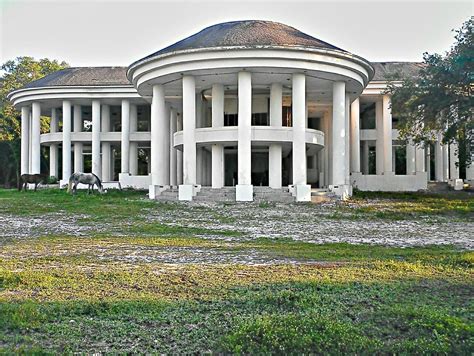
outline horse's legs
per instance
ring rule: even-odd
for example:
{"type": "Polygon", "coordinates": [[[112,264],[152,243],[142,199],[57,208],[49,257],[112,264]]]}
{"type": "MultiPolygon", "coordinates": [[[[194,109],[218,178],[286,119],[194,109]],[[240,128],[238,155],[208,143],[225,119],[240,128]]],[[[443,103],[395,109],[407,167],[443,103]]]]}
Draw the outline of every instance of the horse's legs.
{"type": "Polygon", "coordinates": [[[38,183],[35,183],[34,189],[35,193],[37,191],[37,187],[38,183]]]}
{"type": "Polygon", "coordinates": [[[77,188],[78,182],[75,182],[73,188],[73,195],[76,195],[77,193],[77,188]]]}

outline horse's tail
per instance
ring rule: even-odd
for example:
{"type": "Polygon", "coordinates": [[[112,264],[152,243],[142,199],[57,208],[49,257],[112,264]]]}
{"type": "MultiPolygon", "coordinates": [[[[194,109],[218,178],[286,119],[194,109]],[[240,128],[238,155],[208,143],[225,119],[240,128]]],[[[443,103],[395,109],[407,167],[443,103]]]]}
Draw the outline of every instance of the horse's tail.
{"type": "Polygon", "coordinates": [[[73,183],[73,179],[74,175],[75,174],[71,175],[69,179],[67,193],[70,193],[72,189],[73,183]]]}

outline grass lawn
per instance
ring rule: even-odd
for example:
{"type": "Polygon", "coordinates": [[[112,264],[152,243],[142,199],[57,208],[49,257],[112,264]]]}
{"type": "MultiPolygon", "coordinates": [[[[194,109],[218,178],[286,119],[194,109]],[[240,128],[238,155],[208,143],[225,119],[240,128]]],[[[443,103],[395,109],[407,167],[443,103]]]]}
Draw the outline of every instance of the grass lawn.
{"type": "MultiPolygon", "coordinates": [[[[0,230],[16,218],[37,221],[39,232],[36,236],[21,236],[21,226],[17,230],[19,236],[0,235],[0,353],[64,353],[68,352],[161,353],[328,354],[418,353],[470,355],[474,353],[474,251],[450,245],[401,248],[379,245],[336,243],[317,244],[289,239],[247,238],[244,233],[209,223],[196,227],[148,219],[150,215],[180,214],[191,211],[196,218],[226,224],[232,219],[223,211],[234,207],[176,204],[161,204],[145,199],[143,192],[114,192],[101,196],[88,196],[82,193],[73,198],[63,191],[45,190],[35,193],[0,190],[0,230]],[[60,234],[50,226],[41,231],[42,218],[57,219],[58,226],[64,224],[75,215],[74,225],[60,234]],[[80,234],[74,229],[89,226],[80,234]]],[[[438,221],[455,220],[467,225],[472,223],[474,205],[470,196],[390,195],[361,195],[347,203],[325,208],[309,207],[316,217],[338,220],[412,221],[428,214],[435,216],[430,223],[436,225],[438,221]]],[[[257,204],[252,212],[257,213],[273,207],[257,204]]]]}

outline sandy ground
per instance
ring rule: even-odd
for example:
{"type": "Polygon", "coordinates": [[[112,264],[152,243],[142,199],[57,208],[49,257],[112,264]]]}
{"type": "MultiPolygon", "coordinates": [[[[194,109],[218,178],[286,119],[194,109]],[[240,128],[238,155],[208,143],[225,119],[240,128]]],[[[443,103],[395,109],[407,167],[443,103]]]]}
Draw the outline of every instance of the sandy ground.
{"type": "MultiPolygon", "coordinates": [[[[223,240],[252,239],[261,237],[276,238],[285,238],[316,243],[339,242],[380,244],[395,246],[410,246],[452,244],[467,249],[474,249],[474,222],[454,222],[446,218],[434,220],[429,216],[414,220],[399,220],[395,221],[378,219],[364,220],[330,216],[335,212],[333,205],[320,205],[316,206],[279,204],[264,208],[255,203],[230,205],[196,204],[190,205],[184,209],[150,209],[146,216],[147,222],[178,226],[204,228],[214,230],[226,230],[243,232],[242,237],[230,237],[223,234],[202,235],[206,238],[223,240]]],[[[88,216],[67,216],[63,213],[53,213],[35,217],[12,216],[0,213],[0,241],[45,235],[63,235],[84,236],[98,232],[108,232],[114,235],[121,235],[121,226],[95,223],[91,227],[80,221],[88,216]]],[[[123,222],[124,226],[128,224],[134,224],[133,220],[123,222]]],[[[259,258],[254,258],[258,264],[259,258]]],[[[156,258],[160,258],[158,253],[156,258]]]]}

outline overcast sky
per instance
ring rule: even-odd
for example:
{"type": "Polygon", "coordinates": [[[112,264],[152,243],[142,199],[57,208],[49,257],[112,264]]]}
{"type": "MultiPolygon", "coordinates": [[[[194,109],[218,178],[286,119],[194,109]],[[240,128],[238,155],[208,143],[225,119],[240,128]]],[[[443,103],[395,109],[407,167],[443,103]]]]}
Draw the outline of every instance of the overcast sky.
{"type": "Polygon", "coordinates": [[[436,1],[406,1],[394,0],[354,1],[248,1],[157,1],[147,0],[129,1],[105,0],[100,1],[84,0],[79,1],[73,0],[50,1],[40,0],[0,0],[1,47],[0,58],[1,62],[21,56],[45,57],[67,61],[71,66],[101,66],[116,65],[127,66],[136,60],[197,32],[205,27],[222,22],[247,19],[260,19],[281,22],[294,27],[306,33],[372,61],[420,61],[424,51],[444,53],[454,41],[452,29],[456,29],[473,14],[473,2],[456,0],[436,1]]]}

